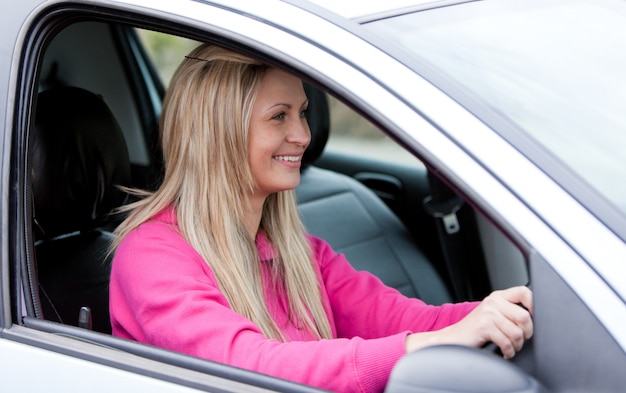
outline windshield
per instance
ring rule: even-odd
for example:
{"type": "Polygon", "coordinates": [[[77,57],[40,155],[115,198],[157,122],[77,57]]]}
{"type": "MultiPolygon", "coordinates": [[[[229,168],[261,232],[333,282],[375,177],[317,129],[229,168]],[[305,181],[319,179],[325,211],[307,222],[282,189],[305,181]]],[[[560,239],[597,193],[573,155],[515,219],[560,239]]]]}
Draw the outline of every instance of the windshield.
{"type": "Polygon", "coordinates": [[[404,15],[371,23],[366,26],[407,49],[419,58],[478,95],[482,101],[529,134],[622,211],[626,212],[626,77],[626,2],[613,0],[578,1],[574,0],[560,1],[539,0],[507,1],[500,0],[473,2],[404,15]]]}

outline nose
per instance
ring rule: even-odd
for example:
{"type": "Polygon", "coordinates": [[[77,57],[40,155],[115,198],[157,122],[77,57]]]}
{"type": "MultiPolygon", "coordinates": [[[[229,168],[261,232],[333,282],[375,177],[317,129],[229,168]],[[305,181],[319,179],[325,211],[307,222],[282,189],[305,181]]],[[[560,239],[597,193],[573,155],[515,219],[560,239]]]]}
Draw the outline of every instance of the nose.
{"type": "Polygon", "coordinates": [[[305,149],[309,144],[311,139],[311,135],[309,127],[306,118],[301,118],[291,127],[289,132],[287,136],[287,142],[297,144],[303,146],[305,149]]]}

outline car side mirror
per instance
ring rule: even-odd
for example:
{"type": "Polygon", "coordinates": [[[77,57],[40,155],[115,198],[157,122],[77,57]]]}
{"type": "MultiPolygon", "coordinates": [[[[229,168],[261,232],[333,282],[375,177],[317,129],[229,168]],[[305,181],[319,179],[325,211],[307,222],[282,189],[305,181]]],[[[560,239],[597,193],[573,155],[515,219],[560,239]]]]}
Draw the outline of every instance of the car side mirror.
{"type": "Polygon", "coordinates": [[[384,393],[457,392],[488,392],[543,393],[548,392],[534,378],[512,363],[488,351],[454,345],[444,345],[425,348],[405,355],[396,365],[393,370],[388,384],[384,393]]]}

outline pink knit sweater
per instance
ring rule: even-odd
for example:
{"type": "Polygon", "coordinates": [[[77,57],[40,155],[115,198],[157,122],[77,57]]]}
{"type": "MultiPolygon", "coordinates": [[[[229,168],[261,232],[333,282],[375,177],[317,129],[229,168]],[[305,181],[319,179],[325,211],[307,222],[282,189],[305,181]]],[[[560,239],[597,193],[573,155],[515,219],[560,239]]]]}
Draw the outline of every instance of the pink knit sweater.
{"type": "MultiPolygon", "coordinates": [[[[460,320],[475,307],[476,303],[448,304],[436,307],[427,305],[420,300],[406,298],[394,289],[385,286],[369,272],[356,272],[341,254],[337,254],[321,239],[309,237],[314,253],[317,271],[323,291],[323,300],[335,340],[317,340],[291,323],[287,317],[284,301],[280,296],[265,296],[268,307],[288,341],[282,342],[266,338],[252,322],[232,310],[217,285],[213,273],[197,252],[180,236],[174,211],[166,210],[132,232],[124,239],[114,258],[110,287],[110,306],[113,335],[248,369],[337,392],[375,392],[383,390],[394,365],[405,353],[404,340],[410,332],[437,330],[460,320]]],[[[272,258],[273,247],[260,235],[256,241],[262,261],[272,258]]]]}

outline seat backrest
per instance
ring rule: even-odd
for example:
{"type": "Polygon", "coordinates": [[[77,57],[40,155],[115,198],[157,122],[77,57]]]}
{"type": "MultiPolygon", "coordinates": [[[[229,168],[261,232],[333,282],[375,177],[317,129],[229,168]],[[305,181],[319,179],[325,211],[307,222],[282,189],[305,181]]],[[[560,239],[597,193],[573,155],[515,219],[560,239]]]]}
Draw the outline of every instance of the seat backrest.
{"type": "Polygon", "coordinates": [[[328,103],[325,94],[307,86],[306,90],[309,101],[309,125],[311,129],[311,143],[303,159],[303,167],[300,186],[296,189],[300,213],[308,232],[325,240],[338,252],[342,252],[356,269],[368,271],[376,275],[387,285],[395,288],[407,296],[419,298],[430,304],[440,304],[451,301],[450,293],[433,266],[415,244],[409,232],[401,221],[375,193],[353,178],[339,173],[315,167],[314,162],[322,153],[327,140],[330,128],[328,103]]]}
{"type": "Polygon", "coordinates": [[[111,210],[125,202],[125,193],[117,187],[130,185],[130,166],[125,139],[114,116],[105,102],[97,95],[80,88],[60,87],[39,93],[32,142],[32,179],[34,208],[35,248],[40,294],[45,319],[77,326],[81,307],[90,307],[93,330],[110,333],[108,294],[110,262],[107,257],[107,250],[113,235],[105,229],[111,210]]]}

